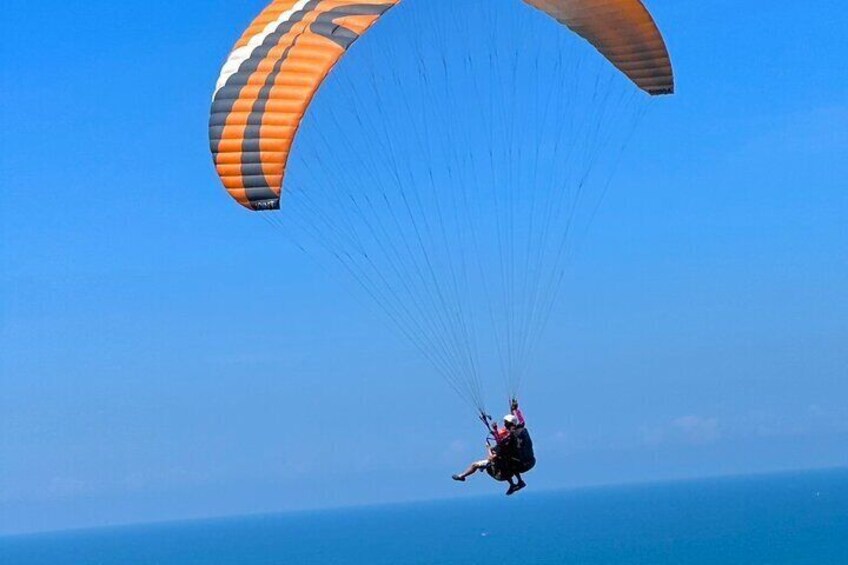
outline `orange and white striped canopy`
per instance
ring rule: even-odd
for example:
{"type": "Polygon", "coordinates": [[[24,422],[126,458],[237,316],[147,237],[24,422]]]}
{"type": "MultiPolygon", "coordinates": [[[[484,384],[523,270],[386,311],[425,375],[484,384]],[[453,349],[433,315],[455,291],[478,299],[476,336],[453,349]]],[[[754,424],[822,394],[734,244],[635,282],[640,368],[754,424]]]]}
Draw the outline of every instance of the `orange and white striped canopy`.
{"type": "MultiPolygon", "coordinates": [[[[253,22],[237,43],[222,69],[213,98],[210,122],[210,143],[216,169],[228,193],[245,208],[258,211],[278,209],[287,161],[300,124],[316,91],[346,50],[380,18],[402,0],[274,0],[253,22]]],[[[662,36],[641,0],[523,0],[547,13],[586,39],[637,85],[651,95],[673,92],[673,76],[670,60],[662,36]]]]}

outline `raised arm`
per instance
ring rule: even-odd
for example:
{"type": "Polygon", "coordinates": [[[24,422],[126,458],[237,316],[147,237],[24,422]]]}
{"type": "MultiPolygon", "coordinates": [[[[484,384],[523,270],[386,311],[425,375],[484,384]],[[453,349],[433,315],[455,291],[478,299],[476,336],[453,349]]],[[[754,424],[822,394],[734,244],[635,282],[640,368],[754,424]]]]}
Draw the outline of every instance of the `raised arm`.
{"type": "Polygon", "coordinates": [[[520,409],[516,408],[513,412],[513,413],[517,418],[519,421],[520,425],[524,426],[525,424],[525,419],[520,409]]]}
{"type": "Polygon", "coordinates": [[[512,399],[511,404],[511,414],[515,415],[521,426],[525,425],[525,420],[523,415],[519,407],[517,399],[512,399]]]}

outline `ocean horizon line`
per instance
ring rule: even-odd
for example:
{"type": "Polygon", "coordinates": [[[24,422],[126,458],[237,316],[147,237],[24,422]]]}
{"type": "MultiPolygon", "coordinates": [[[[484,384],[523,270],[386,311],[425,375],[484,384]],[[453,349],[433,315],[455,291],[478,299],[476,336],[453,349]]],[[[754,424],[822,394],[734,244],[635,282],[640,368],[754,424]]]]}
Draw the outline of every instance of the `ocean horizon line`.
{"type": "MultiPolygon", "coordinates": [[[[297,508],[248,513],[196,516],[151,521],[125,522],[86,527],[37,530],[8,533],[0,532],[0,541],[14,539],[103,533],[126,530],[235,522],[249,520],[274,519],[302,516],[314,516],[396,509],[412,506],[425,506],[452,503],[464,503],[488,501],[499,499],[504,495],[500,494],[476,494],[431,498],[415,498],[385,502],[297,508]]],[[[660,478],[648,480],[639,480],[610,483],[589,483],[564,487],[544,488],[523,493],[522,497],[535,498],[554,495],[588,493],[602,491],[610,491],[716,482],[773,479],[833,473],[848,473],[848,464],[824,467],[794,468],[761,472],[713,474],[701,476],[660,478]]]]}

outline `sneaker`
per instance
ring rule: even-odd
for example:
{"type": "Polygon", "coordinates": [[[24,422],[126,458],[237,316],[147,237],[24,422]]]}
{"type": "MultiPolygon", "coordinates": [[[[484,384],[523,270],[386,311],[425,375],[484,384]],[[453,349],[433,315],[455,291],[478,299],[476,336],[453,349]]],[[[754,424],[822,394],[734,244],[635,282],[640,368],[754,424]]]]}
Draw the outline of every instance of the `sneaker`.
{"type": "Polygon", "coordinates": [[[516,485],[514,491],[512,492],[517,492],[527,486],[525,482],[523,480],[516,485]]]}
{"type": "Polygon", "coordinates": [[[465,482],[466,478],[456,474],[451,476],[454,481],[465,482]]]}
{"type": "Polygon", "coordinates": [[[507,496],[511,496],[513,494],[519,489],[519,485],[510,485],[506,493],[507,496]]]}

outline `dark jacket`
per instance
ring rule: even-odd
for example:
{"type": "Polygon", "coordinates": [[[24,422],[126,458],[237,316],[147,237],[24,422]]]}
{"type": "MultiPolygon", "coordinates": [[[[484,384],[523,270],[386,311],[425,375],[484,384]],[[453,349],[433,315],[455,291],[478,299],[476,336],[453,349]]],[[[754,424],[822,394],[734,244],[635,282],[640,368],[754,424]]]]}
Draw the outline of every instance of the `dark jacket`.
{"type": "Polygon", "coordinates": [[[514,472],[519,473],[523,473],[528,471],[534,467],[536,462],[535,457],[532,440],[528,430],[523,425],[513,432],[514,440],[514,449],[515,455],[513,465],[514,472]]]}
{"type": "Polygon", "coordinates": [[[511,475],[517,473],[523,473],[528,471],[534,467],[536,463],[532,440],[528,431],[523,425],[515,429],[497,446],[496,453],[497,454],[496,463],[511,475]]]}

